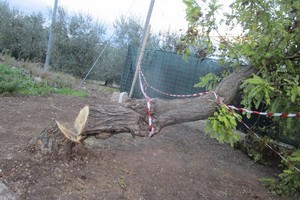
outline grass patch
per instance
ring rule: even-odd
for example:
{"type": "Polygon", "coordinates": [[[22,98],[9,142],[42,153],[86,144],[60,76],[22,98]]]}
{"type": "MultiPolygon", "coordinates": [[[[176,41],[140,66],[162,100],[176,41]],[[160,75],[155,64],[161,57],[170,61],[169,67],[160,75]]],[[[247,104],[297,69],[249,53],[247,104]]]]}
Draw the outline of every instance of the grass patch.
{"type": "Polygon", "coordinates": [[[31,77],[27,75],[22,70],[15,67],[7,67],[4,65],[0,65],[0,94],[5,94],[3,95],[10,94],[32,95],[41,95],[50,93],[53,89],[44,82],[38,82],[34,81],[31,77]]]}
{"type": "MultiPolygon", "coordinates": [[[[6,54],[0,54],[0,95],[39,95],[45,95],[51,93],[55,93],[59,94],[75,96],[80,97],[84,97],[89,96],[87,92],[80,90],[70,89],[79,85],[81,81],[72,76],[72,75],[61,72],[57,72],[50,70],[46,72],[42,69],[43,64],[39,62],[34,62],[20,61],[13,58],[6,54]],[[40,81],[35,80],[40,78],[40,81]]],[[[98,81],[96,85],[92,80],[89,84],[92,86],[97,86],[97,90],[100,92],[111,93],[119,91],[119,88],[109,87],[99,85],[100,81],[98,81]]]]}
{"type": "Polygon", "coordinates": [[[54,89],[54,92],[58,94],[68,95],[80,97],[86,97],[88,96],[87,92],[79,90],[76,90],[68,88],[61,88],[57,89],[54,89]]]}
{"type": "Polygon", "coordinates": [[[23,95],[45,95],[54,92],[58,94],[71,95],[71,96],[84,97],[88,96],[87,92],[68,88],[59,88],[57,89],[52,86],[49,85],[48,82],[42,81],[36,81],[30,76],[21,68],[21,69],[14,67],[9,67],[0,64],[0,95],[8,95],[12,94],[23,95]]]}
{"type": "Polygon", "coordinates": [[[6,54],[0,54],[0,59],[1,57],[3,61],[3,65],[4,65],[10,68],[15,67],[22,70],[25,74],[29,75],[32,77],[39,77],[46,81],[48,85],[57,88],[72,88],[77,85],[81,82],[74,77],[72,75],[61,72],[55,72],[50,69],[50,71],[44,72],[44,71],[43,67],[42,69],[43,63],[37,62],[33,62],[19,61],[6,54]]]}

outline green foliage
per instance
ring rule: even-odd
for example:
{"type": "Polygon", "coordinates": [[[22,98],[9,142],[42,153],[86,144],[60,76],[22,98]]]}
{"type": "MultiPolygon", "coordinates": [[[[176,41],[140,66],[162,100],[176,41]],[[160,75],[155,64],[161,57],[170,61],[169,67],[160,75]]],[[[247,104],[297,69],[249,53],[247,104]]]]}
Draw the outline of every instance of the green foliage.
{"type": "MultiPolygon", "coordinates": [[[[101,60],[100,67],[96,69],[92,76],[95,77],[99,77],[99,80],[105,81],[112,82],[119,84],[122,71],[122,67],[123,67],[125,63],[129,45],[131,46],[138,47],[141,45],[141,41],[143,33],[143,25],[141,17],[132,15],[126,16],[123,15],[116,19],[114,23],[115,33],[113,38],[113,44],[108,45],[107,50],[104,54],[105,59],[101,60]]],[[[162,48],[170,50],[175,47],[172,33],[167,32],[165,35],[162,31],[158,35],[154,34],[150,34],[148,39],[146,48],[157,49],[162,48]]]]}
{"type": "Polygon", "coordinates": [[[79,81],[75,77],[65,73],[59,72],[55,72],[52,70],[46,72],[40,67],[42,63],[25,62],[16,60],[16,59],[7,54],[0,54],[0,58],[1,56],[3,60],[3,65],[6,66],[12,67],[14,66],[20,69],[26,74],[31,76],[32,77],[39,77],[43,80],[46,80],[47,84],[48,85],[52,87],[59,88],[71,88],[79,84],[79,81]]]}
{"type": "Polygon", "coordinates": [[[276,179],[274,178],[266,178],[259,180],[263,183],[269,186],[270,186],[272,192],[279,195],[286,197],[295,199],[299,198],[300,194],[300,174],[294,167],[298,167],[299,170],[300,162],[300,151],[299,149],[286,158],[288,162],[282,161],[282,164],[287,167],[282,173],[278,174],[276,179]]]}
{"type": "MultiPolygon", "coordinates": [[[[247,60],[248,64],[256,67],[260,71],[257,75],[247,81],[243,84],[244,99],[242,103],[248,107],[252,104],[256,107],[263,105],[269,112],[276,112],[295,113],[299,112],[300,99],[299,90],[299,86],[300,68],[299,64],[300,56],[299,52],[300,40],[300,13],[299,15],[300,5],[298,1],[265,0],[251,1],[237,0],[231,6],[232,10],[232,14],[228,15],[227,23],[233,27],[240,23],[244,31],[238,41],[225,43],[222,51],[222,55],[232,58],[232,60],[247,60]]],[[[299,119],[295,119],[274,118],[274,123],[278,127],[274,128],[278,135],[288,135],[291,137],[296,134],[300,129],[299,119]]]]}
{"type": "Polygon", "coordinates": [[[176,52],[176,49],[179,38],[178,34],[176,32],[172,32],[169,30],[165,32],[160,31],[157,37],[159,37],[155,39],[158,40],[159,45],[152,45],[153,47],[163,51],[174,52],[176,52]]]}
{"type": "Polygon", "coordinates": [[[0,52],[6,51],[10,53],[14,57],[18,59],[35,60],[41,60],[43,56],[46,46],[46,31],[43,26],[44,22],[43,17],[41,13],[36,14],[34,13],[30,15],[25,15],[17,9],[10,9],[9,4],[6,2],[0,1],[0,52]]]}
{"type": "Polygon", "coordinates": [[[238,114],[234,113],[234,114],[229,111],[224,105],[221,105],[219,110],[217,111],[219,112],[215,112],[213,117],[209,117],[207,122],[205,128],[206,133],[210,135],[211,138],[215,138],[221,143],[225,142],[230,144],[232,147],[239,139],[239,135],[232,130],[235,130],[237,124],[236,121],[237,117],[239,120],[240,116],[238,114]]]}
{"type": "Polygon", "coordinates": [[[300,99],[300,86],[291,86],[290,90],[287,91],[287,95],[290,96],[291,102],[295,103],[296,102],[299,97],[300,99]]]}
{"type": "Polygon", "coordinates": [[[99,67],[96,67],[93,71],[90,76],[91,79],[97,80],[106,81],[111,84],[115,83],[118,84],[120,83],[122,68],[126,59],[125,52],[118,48],[108,45],[105,52],[103,54],[104,59],[100,60],[99,63],[99,67]]]}
{"type": "Polygon", "coordinates": [[[179,42],[177,46],[177,52],[186,55],[195,54],[202,58],[205,58],[213,53],[215,48],[209,35],[213,29],[217,28],[217,23],[218,21],[215,15],[216,13],[221,7],[217,2],[217,0],[212,0],[208,2],[204,1],[201,5],[199,1],[193,0],[182,0],[186,7],[186,19],[188,22],[188,28],[185,34],[181,37],[179,42]]]}
{"type": "Polygon", "coordinates": [[[56,70],[64,72],[69,73],[77,77],[83,78],[87,73],[99,55],[102,50],[103,46],[105,30],[104,26],[100,23],[94,21],[92,17],[88,15],[76,14],[69,16],[63,8],[58,8],[58,14],[57,19],[54,27],[53,34],[53,50],[51,62],[51,66],[56,70]]]}
{"type": "Polygon", "coordinates": [[[141,41],[143,30],[142,18],[132,15],[127,17],[123,15],[116,19],[116,20],[114,24],[115,31],[115,35],[114,40],[115,44],[122,48],[127,49],[128,45],[139,46],[141,41]]]}
{"type": "Polygon", "coordinates": [[[277,155],[267,146],[271,146],[274,149],[278,149],[278,144],[272,140],[267,136],[260,137],[259,139],[253,134],[249,133],[242,144],[241,142],[238,148],[240,149],[244,152],[252,159],[256,162],[265,165],[271,165],[274,163],[278,162],[277,159],[277,155]],[[276,159],[274,157],[275,155],[276,159]]]}
{"type": "Polygon", "coordinates": [[[251,103],[254,103],[256,110],[262,102],[266,105],[270,105],[271,104],[271,100],[270,96],[275,92],[275,88],[270,85],[265,79],[263,79],[256,75],[253,75],[253,78],[250,78],[245,81],[244,82],[241,86],[242,90],[243,88],[244,95],[243,99],[241,103],[247,107],[247,108],[251,108],[252,107],[251,103]]]}
{"type": "MultiPolygon", "coordinates": [[[[187,10],[187,20],[189,20],[189,25],[187,33],[181,42],[182,52],[189,52],[188,46],[193,45],[198,45],[200,40],[207,52],[219,57],[221,62],[224,66],[224,76],[228,75],[228,71],[232,71],[244,65],[249,65],[257,68],[258,73],[246,81],[242,84],[243,94],[243,99],[242,104],[248,108],[254,108],[262,107],[269,112],[299,113],[300,97],[299,91],[300,63],[299,44],[300,38],[300,5],[299,1],[265,0],[252,1],[240,0],[234,1],[230,6],[232,12],[226,13],[217,19],[215,15],[220,13],[219,11],[220,7],[215,0],[205,1],[200,5],[195,1],[182,1],[186,4],[187,10]],[[225,26],[230,30],[236,30],[237,26],[241,31],[235,38],[231,37],[227,37],[226,33],[221,32],[225,26]],[[218,35],[219,43],[213,43],[211,35],[218,35]],[[200,13],[198,18],[194,17],[197,10],[200,13]]],[[[300,127],[299,119],[295,118],[273,118],[274,124],[269,130],[274,130],[273,135],[286,135],[292,137],[299,133],[300,127]]]]}
{"type": "Polygon", "coordinates": [[[196,22],[202,14],[201,12],[201,8],[198,4],[196,0],[183,0],[184,4],[185,2],[186,8],[186,19],[190,24],[191,22],[191,24],[196,22]]]}
{"type": "Polygon", "coordinates": [[[24,72],[19,69],[14,67],[12,68],[7,67],[3,65],[0,65],[0,94],[11,94],[32,95],[40,95],[47,94],[52,91],[51,87],[47,86],[47,84],[43,82],[37,83],[30,77],[25,74],[24,72]]]}
{"type": "Polygon", "coordinates": [[[42,82],[40,83],[35,82],[32,78],[27,75],[21,70],[15,67],[10,68],[3,65],[0,65],[0,94],[11,94],[32,95],[39,95],[46,94],[52,91],[52,90],[47,84],[42,82]]]}
{"type": "Polygon", "coordinates": [[[216,88],[217,84],[220,82],[221,78],[211,73],[208,73],[206,76],[202,77],[200,77],[200,82],[194,85],[194,87],[205,87],[207,91],[210,91],[216,88]]]}
{"type": "Polygon", "coordinates": [[[254,149],[250,149],[248,153],[249,156],[256,162],[261,161],[263,157],[261,152],[258,151],[254,149]]]}
{"type": "Polygon", "coordinates": [[[38,82],[34,81],[30,76],[26,74],[24,70],[14,67],[7,67],[4,65],[0,65],[0,95],[7,95],[11,94],[24,95],[45,95],[54,92],[58,94],[68,95],[81,97],[85,97],[87,96],[87,92],[68,88],[54,88],[50,86],[45,82],[44,81],[38,82]]]}
{"type": "MultiPolygon", "coordinates": [[[[246,65],[257,69],[257,73],[247,80],[242,85],[242,104],[248,108],[263,108],[268,112],[295,113],[299,113],[300,97],[299,91],[300,63],[300,1],[290,0],[236,0],[230,5],[231,11],[223,14],[223,16],[215,17],[217,14],[221,15],[220,8],[215,0],[204,1],[201,5],[192,0],[190,1],[183,1],[187,8],[188,29],[180,44],[180,52],[186,53],[190,52],[190,45],[195,46],[199,44],[200,39],[203,45],[200,49],[206,49],[207,54],[212,54],[219,57],[224,69],[224,77],[230,72],[246,65]],[[235,37],[228,36],[224,31],[224,26],[229,30],[234,31],[235,37]],[[218,36],[219,42],[213,42],[212,38],[216,35],[218,36]],[[198,19],[196,16],[196,12],[199,12],[198,19]]],[[[299,118],[279,118],[274,116],[272,126],[268,127],[268,133],[272,135],[272,139],[277,139],[284,136],[293,139],[297,137],[300,138],[299,132],[300,128],[299,118]]],[[[295,191],[299,192],[299,173],[289,168],[279,176],[280,182],[274,182],[275,185],[280,187],[279,194],[290,195],[295,198],[295,191]]],[[[226,125],[215,120],[210,125],[210,130],[217,132],[216,130],[226,129],[226,125]]],[[[260,159],[259,150],[250,152],[256,161],[260,159]]],[[[290,162],[294,159],[290,157],[290,162]]]]}
{"type": "MultiPolygon", "coordinates": [[[[189,46],[198,45],[200,39],[202,45],[201,49],[205,49],[208,54],[212,54],[219,57],[221,62],[224,66],[224,71],[223,76],[228,75],[228,71],[232,71],[244,65],[249,65],[257,68],[258,73],[242,84],[243,94],[243,105],[248,108],[253,108],[263,107],[270,112],[274,112],[295,113],[299,112],[300,99],[299,88],[300,66],[299,67],[300,56],[299,52],[300,40],[300,20],[299,15],[300,5],[299,1],[265,0],[252,1],[240,0],[235,0],[230,6],[231,12],[225,13],[220,17],[216,18],[217,14],[221,14],[220,9],[220,5],[214,0],[196,3],[199,1],[183,1],[186,5],[188,25],[188,29],[180,44],[181,52],[190,52],[189,46]],[[238,28],[240,31],[236,37],[228,37],[224,31],[224,27],[234,31],[238,28]],[[219,40],[219,44],[212,41],[212,35],[217,35],[219,40]],[[197,12],[199,12],[198,17],[195,17],[197,12]]],[[[295,119],[274,118],[275,124],[278,128],[273,128],[280,134],[293,136],[300,128],[299,119],[295,119]]]]}

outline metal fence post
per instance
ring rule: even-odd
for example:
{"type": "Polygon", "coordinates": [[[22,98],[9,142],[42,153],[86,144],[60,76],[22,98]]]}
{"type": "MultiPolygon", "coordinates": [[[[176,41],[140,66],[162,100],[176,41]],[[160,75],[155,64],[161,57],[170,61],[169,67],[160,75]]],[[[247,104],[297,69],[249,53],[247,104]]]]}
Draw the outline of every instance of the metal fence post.
{"type": "Polygon", "coordinates": [[[132,98],[133,92],[137,79],[139,69],[143,56],[143,55],[147,41],[150,30],[150,26],[149,25],[152,12],[155,0],[151,0],[151,1],[148,12],[147,17],[144,28],[144,31],[142,39],[142,45],[140,51],[139,49],[138,58],[136,61],[135,68],[135,73],[131,88],[129,96],[129,98],[132,98]]]}

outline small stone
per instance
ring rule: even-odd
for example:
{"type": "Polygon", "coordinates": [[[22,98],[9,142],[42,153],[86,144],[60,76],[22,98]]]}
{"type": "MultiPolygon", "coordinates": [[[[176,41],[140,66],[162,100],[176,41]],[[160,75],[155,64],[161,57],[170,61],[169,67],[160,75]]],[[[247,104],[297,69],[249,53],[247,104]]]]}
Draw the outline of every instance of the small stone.
{"type": "Polygon", "coordinates": [[[119,97],[120,93],[119,92],[115,92],[112,94],[111,101],[114,102],[118,102],[119,101],[119,97]]]}
{"type": "Polygon", "coordinates": [[[39,77],[34,77],[34,81],[38,83],[42,82],[42,79],[39,77]]]}
{"type": "Polygon", "coordinates": [[[118,92],[114,92],[112,95],[111,100],[113,102],[117,102],[121,104],[126,102],[127,101],[129,97],[128,98],[128,93],[126,92],[121,92],[123,93],[118,92]]]}
{"type": "Polygon", "coordinates": [[[125,103],[128,99],[128,93],[126,92],[122,92],[121,94],[120,92],[119,101],[117,102],[121,103],[125,103]]]}

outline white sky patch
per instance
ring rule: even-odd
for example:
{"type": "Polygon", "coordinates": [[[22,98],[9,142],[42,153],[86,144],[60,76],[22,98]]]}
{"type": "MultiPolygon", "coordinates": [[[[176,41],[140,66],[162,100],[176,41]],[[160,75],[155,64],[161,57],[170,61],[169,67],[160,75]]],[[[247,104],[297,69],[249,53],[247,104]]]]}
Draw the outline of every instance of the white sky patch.
{"type": "MultiPolygon", "coordinates": [[[[151,0],[58,0],[58,5],[64,7],[70,14],[75,13],[79,13],[87,14],[91,15],[94,19],[102,22],[106,25],[112,27],[114,21],[122,15],[132,15],[140,17],[145,20],[151,0]]],[[[170,29],[176,31],[186,27],[185,14],[185,7],[181,0],[156,0],[154,6],[152,15],[150,23],[151,25],[151,29],[157,32],[161,30],[166,30],[170,29]]],[[[52,9],[54,4],[54,0],[8,0],[10,5],[17,8],[22,11],[26,13],[37,12],[42,12],[45,17],[49,9],[52,9]]]]}
{"type": "MultiPolygon", "coordinates": [[[[113,27],[113,22],[122,15],[133,15],[141,18],[145,20],[151,0],[58,0],[58,5],[64,7],[68,13],[82,13],[91,15],[94,19],[104,23],[107,29],[107,34],[112,33],[113,27]]],[[[155,0],[152,16],[150,21],[151,29],[154,32],[171,30],[177,32],[182,29],[186,29],[187,23],[185,20],[185,6],[181,0],[155,0]]],[[[54,0],[9,0],[8,3],[12,6],[18,8],[18,9],[27,13],[36,12],[42,12],[46,18],[49,10],[49,9],[53,9],[54,0]]],[[[234,0],[219,0],[220,4],[224,4],[224,11],[219,11],[221,15],[226,10],[228,13],[228,5],[234,0]]],[[[203,0],[198,0],[200,4],[203,0]]]]}

